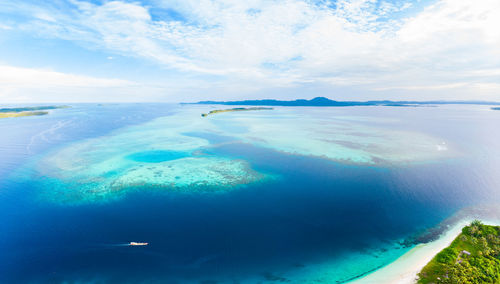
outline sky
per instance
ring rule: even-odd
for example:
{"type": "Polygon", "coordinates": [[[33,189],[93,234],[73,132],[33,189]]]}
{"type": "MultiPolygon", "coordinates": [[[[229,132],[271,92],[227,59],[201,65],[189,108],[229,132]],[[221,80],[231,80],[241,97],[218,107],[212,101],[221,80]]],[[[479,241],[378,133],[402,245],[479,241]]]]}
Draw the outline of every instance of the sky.
{"type": "Polygon", "coordinates": [[[338,100],[481,100],[500,101],[500,0],[246,0],[140,0],[136,1],[66,0],[0,0],[0,103],[85,102],[192,102],[200,100],[281,99],[311,98],[323,96],[338,100]]]}

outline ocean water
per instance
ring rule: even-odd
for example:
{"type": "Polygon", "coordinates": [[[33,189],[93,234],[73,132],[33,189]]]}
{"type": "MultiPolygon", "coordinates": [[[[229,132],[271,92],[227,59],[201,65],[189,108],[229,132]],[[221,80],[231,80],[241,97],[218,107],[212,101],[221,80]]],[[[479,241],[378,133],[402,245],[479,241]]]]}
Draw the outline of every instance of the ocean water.
{"type": "Polygon", "coordinates": [[[227,113],[201,119],[208,107],[161,104],[132,104],[98,105],[87,104],[54,111],[48,116],[0,120],[0,283],[139,283],[345,283],[382,267],[405,253],[439,224],[471,208],[488,208],[500,205],[500,133],[500,113],[482,106],[305,108],[278,108],[272,111],[227,113]],[[129,241],[150,242],[144,247],[126,246],[129,241]]]}

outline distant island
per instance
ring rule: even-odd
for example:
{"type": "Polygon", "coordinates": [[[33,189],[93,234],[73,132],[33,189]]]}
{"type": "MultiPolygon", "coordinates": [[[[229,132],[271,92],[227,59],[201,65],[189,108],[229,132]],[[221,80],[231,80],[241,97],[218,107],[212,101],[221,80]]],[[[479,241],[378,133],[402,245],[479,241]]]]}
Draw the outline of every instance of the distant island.
{"type": "Polygon", "coordinates": [[[37,116],[46,115],[49,113],[46,111],[27,111],[23,112],[0,112],[0,118],[12,118],[16,117],[33,116],[37,116]]]}
{"type": "Polygon", "coordinates": [[[301,99],[289,101],[269,99],[257,100],[229,101],[202,101],[195,103],[183,103],[186,104],[208,104],[231,105],[242,105],[265,106],[302,106],[325,107],[335,107],[358,106],[384,106],[405,107],[429,105],[460,104],[483,105],[500,105],[500,102],[470,101],[392,101],[388,100],[374,101],[337,101],[322,97],[317,97],[310,100],[301,99]]]}
{"type": "Polygon", "coordinates": [[[493,107],[490,109],[495,110],[500,110],[500,107],[493,107]]]}
{"type": "Polygon", "coordinates": [[[274,108],[260,107],[251,107],[249,108],[236,108],[217,110],[213,110],[205,114],[206,113],[201,114],[202,117],[206,117],[206,116],[219,113],[230,112],[246,111],[265,110],[271,110],[274,108]]]}
{"type": "Polygon", "coordinates": [[[491,226],[482,224],[479,220],[475,220],[470,225],[463,228],[462,233],[455,238],[451,245],[441,251],[426,265],[418,275],[418,283],[426,284],[427,283],[499,283],[500,279],[500,226],[491,226]]]}
{"type": "Polygon", "coordinates": [[[67,108],[70,106],[39,106],[37,107],[28,107],[6,108],[0,108],[0,118],[10,118],[17,117],[34,116],[38,116],[50,114],[47,110],[59,109],[63,108],[67,108]]]}

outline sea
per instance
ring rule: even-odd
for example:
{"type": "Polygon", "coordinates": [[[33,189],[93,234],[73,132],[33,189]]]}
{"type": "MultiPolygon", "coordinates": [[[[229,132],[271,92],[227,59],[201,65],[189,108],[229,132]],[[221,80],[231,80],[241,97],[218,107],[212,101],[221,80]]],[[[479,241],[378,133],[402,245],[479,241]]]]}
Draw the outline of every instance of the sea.
{"type": "MultiPolygon", "coordinates": [[[[389,264],[418,244],[436,239],[455,220],[462,218],[481,218],[481,214],[500,205],[500,111],[477,105],[449,105],[417,107],[390,107],[378,106],[307,108],[306,115],[317,112],[327,120],[338,117],[346,129],[371,126],[370,134],[392,139],[383,129],[420,133],[446,142],[447,155],[419,159],[413,144],[401,144],[404,139],[394,140],[398,149],[403,149],[416,158],[380,162],[380,158],[365,163],[281,149],[258,141],[244,138],[244,132],[256,126],[247,120],[245,127],[226,127],[226,132],[189,132],[183,127],[212,119],[221,125],[245,117],[260,116],[260,112],[224,113],[202,118],[200,114],[208,107],[173,104],[72,104],[70,108],[57,109],[44,116],[0,119],[0,283],[346,283],[360,278],[389,264]],[[101,180],[120,177],[127,169],[118,165],[109,176],[90,175],[99,165],[96,148],[109,150],[115,156],[136,152],[135,161],[127,161],[126,167],[132,167],[134,163],[156,164],[195,159],[196,164],[185,162],[179,172],[197,181],[181,185],[137,184],[117,195],[110,191],[100,199],[92,199],[92,191],[85,191],[85,199],[79,192],[96,183],[108,185],[101,180]],[[196,142],[195,150],[180,150],[174,147],[186,138],[196,142]],[[72,154],[64,156],[69,166],[56,159],[58,154],[72,148],[72,154]],[[59,198],[65,190],[78,193],[73,199],[59,198]],[[136,138],[115,142],[133,131],[136,138]],[[61,164],[57,173],[52,171],[51,160],[61,164]],[[148,246],[128,246],[129,242],[147,242],[148,246]],[[155,137],[153,146],[152,134],[168,131],[168,135],[155,137]],[[175,149],[157,150],[170,142],[175,149]],[[212,164],[203,169],[204,158],[212,164]],[[186,112],[194,116],[180,115],[186,112]]],[[[305,112],[299,107],[277,107],[276,116],[286,113],[288,117],[305,112]]],[[[311,131],[324,131],[323,125],[310,125],[311,131]]],[[[308,134],[293,132],[290,137],[304,137],[308,134]]],[[[363,147],[363,143],[357,141],[348,147],[363,147]]],[[[273,119],[274,112],[269,112],[264,119],[273,119]]],[[[280,122],[283,132],[287,127],[286,122],[280,122]]],[[[326,133],[333,138],[341,133],[326,133]]]]}

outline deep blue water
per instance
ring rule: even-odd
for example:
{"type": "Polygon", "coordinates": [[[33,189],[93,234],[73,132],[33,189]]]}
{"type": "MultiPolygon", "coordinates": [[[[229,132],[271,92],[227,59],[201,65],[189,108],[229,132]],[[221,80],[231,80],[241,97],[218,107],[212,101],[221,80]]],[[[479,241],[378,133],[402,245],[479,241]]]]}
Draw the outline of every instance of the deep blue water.
{"type": "MultiPolygon", "coordinates": [[[[144,122],[157,116],[168,115],[173,107],[168,105],[126,105],[104,106],[82,105],[66,110],[59,110],[46,117],[0,121],[0,178],[0,283],[57,283],[67,281],[130,283],[144,281],[174,283],[212,281],[243,282],[247,279],[260,279],[267,282],[294,281],[278,277],[279,273],[330,259],[341,258],[348,253],[369,251],[380,244],[397,242],[411,237],[439,223],[462,208],[488,202],[498,202],[499,169],[498,143],[494,133],[498,120],[484,120],[472,110],[464,116],[463,111],[446,110],[432,118],[438,122],[430,123],[429,113],[438,108],[412,110],[408,117],[422,115],[421,123],[410,120],[408,127],[434,132],[459,141],[462,148],[469,149],[461,158],[403,166],[361,166],[344,164],[316,158],[285,154],[241,143],[231,143],[208,149],[204,153],[248,160],[255,169],[280,175],[280,179],[246,186],[223,194],[164,194],[152,191],[130,193],[123,199],[111,203],[74,206],[63,206],[40,202],[36,197],[36,187],[8,178],[10,173],[34,157],[73,141],[105,134],[124,126],[144,122]],[[148,247],[133,247],[119,246],[132,240],[150,242],[148,247]],[[47,129],[54,129],[42,139],[39,133],[47,129]]],[[[183,157],[183,152],[147,152],[131,158],[155,162],[183,157]]],[[[201,133],[189,133],[216,143],[228,141],[225,137],[201,133]]],[[[389,115],[370,108],[370,115],[389,115]]],[[[341,112],[356,112],[360,109],[342,109],[341,112]]],[[[398,116],[403,110],[399,107],[392,115],[398,116]]]]}

